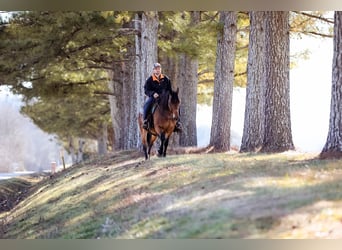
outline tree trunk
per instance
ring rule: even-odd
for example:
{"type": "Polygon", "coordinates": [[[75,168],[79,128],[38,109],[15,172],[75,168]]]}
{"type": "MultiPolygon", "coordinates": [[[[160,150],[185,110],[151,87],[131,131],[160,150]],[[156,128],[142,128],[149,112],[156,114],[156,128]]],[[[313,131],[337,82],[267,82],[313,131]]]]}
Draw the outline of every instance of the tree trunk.
{"type": "Polygon", "coordinates": [[[72,161],[72,164],[75,164],[77,162],[76,157],[75,149],[72,136],[69,136],[68,139],[69,145],[69,149],[72,161]]]}
{"type": "MultiPolygon", "coordinates": [[[[123,119],[124,124],[121,130],[124,130],[123,141],[123,149],[131,149],[136,148],[139,140],[138,133],[139,130],[137,120],[137,114],[139,109],[138,107],[137,86],[133,83],[135,83],[135,73],[134,73],[136,69],[134,64],[135,62],[135,57],[130,57],[128,61],[125,61],[122,65],[122,71],[124,72],[123,79],[123,106],[124,110],[122,111],[124,116],[124,121],[123,119]]],[[[130,52],[129,54],[135,54],[135,46],[133,45],[128,48],[130,52]]]]}
{"type": "Polygon", "coordinates": [[[265,115],[265,134],[262,148],[262,152],[281,152],[294,149],[292,138],[290,112],[290,95],[289,72],[289,12],[285,11],[271,11],[266,13],[266,47],[266,92],[265,115]]]}
{"type": "Polygon", "coordinates": [[[144,82],[152,73],[153,65],[157,60],[158,46],[157,48],[158,35],[157,37],[158,32],[159,20],[157,11],[146,11],[148,12],[143,12],[142,16],[141,39],[141,60],[142,78],[144,82]]]}
{"type": "Polygon", "coordinates": [[[83,139],[79,138],[78,143],[79,148],[78,146],[78,148],[76,162],[79,163],[83,161],[84,159],[83,154],[84,156],[84,151],[83,151],[85,143],[85,141],[83,139]]]}
{"type": "Polygon", "coordinates": [[[99,155],[106,155],[107,153],[107,141],[108,135],[107,130],[107,126],[104,122],[99,126],[98,131],[99,131],[97,140],[98,152],[99,155]]]}
{"type": "Polygon", "coordinates": [[[216,61],[215,72],[214,87],[213,110],[213,114],[210,141],[210,146],[213,146],[215,150],[222,151],[226,151],[230,150],[230,133],[231,125],[232,103],[233,92],[234,72],[235,51],[236,49],[237,16],[235,12],[230,12],[222,11],[220,14],[220,21],[223,25],[222,31],[219,31],[217,45],[216,61]]]}
{"type": "MultiPolygon", "coordinates": [[[[144,81],[141,64],[142,58],[142,53],[141,46],[142,46],[141,39],[141,32],[140,33],[140,34],[135,35],[135,60],[134,64],[135,68],[134,73],[134,79],[133,92],[135,96],[136,108],[134,114],[137,114],[134,120],[137,124],[138,113],[142,113],[142,109],[144,101],[144,90],[143,92],[144,81]]],[[[135,16],[135,21],[134,25],[135,29],[141,31],[142,18],[137,13],[135,16]]],[[[137,142],[136,147],[138,148],[140,144],[141,139],[140,137],[139,128],[138,127],[136,131],[137,137],[137,142]]]]}
{"type": "Polygon", "coordinates": [[[120,67],[114,62],[112,66],[115,70],[107,70],[109,79],[108,88],[114,94],[109,96],[110,108],[111,117],[114,134],[114,151],[119,150],[123,148],[122,142],[123,132],[123,103],[122,98],[123,88],[122,83],[119,79],[120,73],[119,71],[120,67]]]}
{"type": "MultiPolygon", "coordinates": [[[[181,146],[197,146],[196,116],[197,106],[197,94],[198,72],[198,58],[193,58],[189,55],[182,53],[179,58],[179,75],[177,81],[180,87],[179,94],[181,102],[180,111],[180,117],[183,127],[183,131],[179,142],[181,146]]],[[[200,18],[200,12],[195,11],[191,13],[192,22],[191,20],[192,25],[198,25],[200,18]]]]}
{"type": "Polygon", "coordinates": [[[130,53],[136,55],[127,62],[113,63],[113,70],[108,70],[109,80],[109,89],[114,95],[109,96],[111,111],[111,115],[114,134],[114,149],[118,150],[136,148],[140,143],[139,131],[137,121],[137,115],[142,107],[144,98],[143,89],[145,81],[152,71],[153,64],[157,58],[157,42],[158,22],[158,14],[156,11],[142,12],[141,18],[136,14],[133,27],[141,31],[140,34],[135,36],[135,45],[128,48],[130,53]]]}
{"type": "Polygon", "coordinates": [[[248,53],[247,76],[246,101],[245,108],[244,126],[240,152],[256,152],[262,147],[264,136],[265,124],[264,126],[265,118],[265,44],[265,12],[261,11],[250,11],[250,25],[249,44],[248,53]]]}
{"type": "MultiPolygon", "coordinates": [[[[176,60],[167,55],[159,55],[161,59],[160,60],[161,64],[166,66],[164,66],[164,68],[163,73],[167,75],[171,81],[172,89],[176,90],[179,85],[177,80],[178,72],[178,64],[176,60]]],[[[169,145],[168,148],[172,149],[173,147],[177,147],[179,146],[180,138],[180,134],[178,133],[173,133],[169,141],[169,145]]],[[[179,118],[182,120],[182,117],[179,118]]]]}
{"type": "MultiPolygon", "coordinates": [[[[136,17],[135,28],[141,31],[140,36],[136,34],[135,41],[136,56],[135,59],[135,75],[133,91],[135,98],[134,102],[136,108],[134,111],[135,116],[134,120],[136,124],[137,124],[137,114],[142,113],[142,109],[144,102],[145,98],[144,91],[144,85],[146,80],[152,73],[153,65],[157,60],[157,54],[158,50],[157,43],[157,38],[159,22],[158,13],[157,11],[148,11],[142,13],[140,17],[137,14],[136,17]]],[[[141,144],[141,140],[139,130],[137,126],[136,134],[137,140],[136,146],[139,147],[141,144]]]]}
{"type": "Polygon", "coordinates": [[[332,82],[331,97],[330,112],[329,127],[327,139],[324,147],[320,155],[321,158],[342,158],[342,90],[342,48],[342,11],[335,11],[334,16],[334,47],[332,69],[332,82]]]}

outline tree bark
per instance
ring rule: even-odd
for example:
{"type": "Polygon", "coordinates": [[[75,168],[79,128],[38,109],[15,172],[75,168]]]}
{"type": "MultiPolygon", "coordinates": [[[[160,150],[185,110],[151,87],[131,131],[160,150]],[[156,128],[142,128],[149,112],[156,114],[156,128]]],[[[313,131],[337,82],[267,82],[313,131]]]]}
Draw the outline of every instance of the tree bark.
{"type": "MultiPolygon", "coordinates": [[[[169,56],[165,54],[161,54],[160,57],[160,61],[162,65],[166,65],[164,67],[163,73],[167,75],[171,81],[172,89],[176,90],[179,85],[177,80],[178,72],[178,63],[175,58],[169,56]]],[[[169,144],[168,148],[171,149],[175,147],[178,147],[180,142],[180,134],[178,133],[173,133],[171,137],[170,136],[169,144]]],[[[182,120],[182,117],[179,118],[182,120]]],[[[182,106],[182,101],[181,104],[182,106]]]]}
{"type": "MultiPolygon", "coordinates": [[[[122,63],[122,71],[124,72],[123,77],[123,107],[124,121],[123,119],[124,124],[122,128],[121,128],[124,132],[123,149],[131,149],[136,148],[139,140],[138,133],[139,130],[137,120],[138,109],[137,86],[133,83],[135,83],[135,64],[134,66],[135,61],[135,57],[130,57],[128,62],[122,63]]],[[[135,47],[132,43],[132,45],[128,46],[129,54],[135,54],[135,47]]]]}
{"type": "Polygon", "coordinates": [[[262,146],[264,137],[265,123],[265,79],[265,24],[266,26],[265,17],[265,12],[261,11],[252,11],[249,13],[250,19],[250,24],[249,45],[248,52],[247,75],[246,101],[245,108],[244,126],[242,140],[240,148],[240,152],[257,152],[262,146]]]}
{"type": "MultiPolygon", "coordinates": [[[[197,94],[198,72],[198,59],[184,53],[182,53],[179,58],[178,70],[179,73],[177,81],[180,86],[180,92],[179,94],[181,102],[180,111],[180,118],[183,125],[183,130],[179,143],[182,146],[197,146],[196,114],[197,108],[197,94]]],[[[195,11],[191,13],[192,22],[191,20],[192,25],[198,25],[200,18],[200,12],[195,11]]]]}
{"type": "Polygon", "coordinates": [[[143,12],[142,16],[141,35],[141,67],[142,76],[143,82],[151,75],[154,63],[157,62],[157,55],[158,49],[157,45],[159,20],[157,11],[146,11],[148,12],[143,12]]]}
{"type": "Polygon", "coordinates": [[[140,143],[140,138],[137,120],[137,116],[141,109],[144,101],[143,87],[146,79],[151,74],[153,64],[157,59],[157,42],[158,20],[158,14],[155,10],[148,12],[143,12],[140,17],[136,14],[133,26],[136,30],[142,30],[135,35],[135,41],[134,45],[128,47],[128,51],[135,56],[127,61],[113,63],[112,70],[108,70],[109,80],[109,90],[114,94],[109,96],[111,111],[111,116],[114,134],[114,150],[130,149],[137,148],[140,143]]]}
{"type": "MultiPolygon", "coordinates": [[[[144,81],[141,64],[142,59],[142,55],[141,46],[142,46],[141,39],[141,33],[135,35],[135,60],[134,64],[135,68],[134,73],[134,79],[133,92],[135,96],[136,108],[134,114],[136,114],[136,116],[134,120],[137,125],[138,113],[142,113],[142,109],[144,101],[144,90],[143,92],[144,81]]],[[[135,16],[134,24],[134,28],[141,31],[142,21],[142,17],[137,14],[135,16]]],[[[137,142],[136,147],[138,148],[140,144],[141,140],[139,129],[138,127],[135,133],[136,135],[137,133],[137,142]]]]}
{"type": "MultiPolygon", "coordinates": [[[[136,53],[135,62],[135,86],[133,87],[133,91],[135,94],[136,109],[135,112],[136,116],[133,120],[137,123],[137,115],[143,112],[142,109],[146,97],[144,93],[144,85],[146,80],[152,73],[153,65],[158,59],[157,55],[158,49],[157,44],[159,20],[157,11],[146,11],[148,12],[143,12],[140,18],[136,14],[136,20],[138,17],[140,21],[136,22],[135,27],[141,30],[141,36],[136,35],[135,40],[136,53]]],[[[141,146],[141,139],[139,131],[138,126],[137,127],[136,133],[137,135],[137,147],[141,146]]]]}
{"type": "Polygon", "coordinates": [[[81,138],[79,138],[78,143],[78,148],[76,162],[77,163],[83,162],[84,158],[84,150],[85,140],[81,138]]]}
{"type": "Polygon", "coordinates": [[[220,14],[220,23],[222,23],[223,27],[222,31],[219,31],[217,44],[216,61],[215,72],[213,106],[213,112],[210,141],[210,146],[213,146],[216,151],[226,151],[230,150],[230,135],[231,125],[232,103],[233,92],[234,72],[234,66],[236,45],[237,17],[236,12],[230,12],[222,11],[220,14]]]}
{"type": "Polygon", "coordinates": [[[335,11],[334,16],[334,47],[332,69],[332,82],[331,97],[330,112],[329,127],[327,139],[325,144],[320,155],[321,158],[342,158],[342,48],[342,11],[335,11]]]}
{"type": "Polygon", "coordinates": [[[107,130],[107,126],[104,122],[99,126],[98,131],[99,131],[97,141],[98,154],[101,155],[106,155],[107,153],[107,143],[108,135],[107,130]]]}
{"type": "Polygon", "coordinates": [[[294,149],[292,138],[290,112],[290,95],[289,72],[289,12],[285,11],[271,11],[266,13],[266,52],[266,91],[265,114],[265,132],[263,144],[261,151],[264,152],[281,152],[294,149]]]}
{"type": "Polygon", "coordinates": [[[75,149],[73,141],[73,137],[72,136],[68,136],[68,143],[69,151],[71,156],[72,162],[72,164],[75,164],[76,162],[76,156],[75,149]]]}
{"type": "Polygon", "coordinates": [[[119,77],[120,73],[119,71],[120,67],[117,63],[113,63],[113,70],[109,70],[107,71],[109,79],[108,88],[113,94],[109,96],[111,119],[113,128],[114,140],[113,146],[114,151],[119,150],[123,148],[122,142],[123,132],[123,104],[122,97],[123,89],[122,82],[119,81],[119,77]]]}

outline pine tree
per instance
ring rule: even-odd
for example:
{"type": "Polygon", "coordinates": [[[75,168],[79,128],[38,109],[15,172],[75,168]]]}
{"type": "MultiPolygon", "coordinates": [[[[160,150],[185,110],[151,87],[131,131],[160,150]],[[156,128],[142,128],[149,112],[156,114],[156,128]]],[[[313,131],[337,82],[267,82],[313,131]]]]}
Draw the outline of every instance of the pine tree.
{"type": "Polygon", "coordinates": [[[330,114],[329,127],[327,139],[325,144],[320,155],[321,158],[341,158],[342,154],[342,100],[341,94],[342,82],[341,80],[342,68],[342,12],[341,11],[335,11],[334,16],[334,47],[332,69],[332,84],[331,95],[330,114]]]}
{"type": "MultiPolygon", "coordinates": [[[[3,38],[2,56],[10,59],[0,62],[0,72],[6,76],[4,81],[12,86],[14,92],[24,95],[29,105],[23,111],[31,116],[39,114],[41,106],[45,104],[45,112],[52,113],[60,112],[61,116],[56,123],[46,123],[56,129],[55,133],[65,130],[69,130],[69,134],[84,132],[83,138],[101,138],[98,134],[99,128],[110,124],[108,99],[98,96],[102,93],[108,93],[108,71],[114,71],[112,62],[121,61],[131,57],[126,46],[130,40],[124,33],[128,31],[122,27],[129,21],[129,15],[125,13],[103,12],[24,12],[15,16],[5,34],[1,34],[3,38]],[[72,127],[80,124],[86,128],[86,132],[82,129],[76,129],[72,127]],[[76,118],[80,122],[66,123],[76,118]],[[61,105],[54,105],[59,98],[61,105]],[[83,109],[90,111],[83,113],[83,109]],[[52,110],[46,110],[49,106],[52,110]],[[107,111],[103,111],[103,106],[107,111]],[[77,116],[82,113],[82,117],[77,116]],[[57,124],[61,128],[56,128],[57,124]],[[36,107],[37,111],[33,112],[36,107]]],[[[47,131],[53,132],[49,127],[40,124],[47,131]]],[[[37,122],[37,117],[30,117],[37,122]]]]}
{"type": "Polygon", "coordinates": [[[289,71],[289,12],[271,11],[266,13],[266,38],[265,55],[266,63],[265,67],[266,71],[266,85],[265,120],[265,131],[263,143],[261,151],[266,152],[282,152],[288,150],[294,149],[292,138],[290,112],[290,94],[289,71]]]}
{"type": "Polygon", "coordinates": [[[232,107],[234,73],[234,64],[236,44],[237,17],[235,12],[226,12],[222,11],[220,14],[220,20],[222,27],[222,31],[218,34],[217,56],[216,63],[214,95],[213,106],[213,116],[211,129],[210,144],[215,150],[224,151],[230,150],[230,131],[232,107]]]}
{"type": "Polygon", "coordinates": [[[250,17],[249,51],[248,54],[247,79],[245,112],[244,126],[240,152],[253,152],[258,151],[261,147],[263,142],[265,129],[265,85],[266,81],[265,76],[265,31],[265,12],[259,11],[253,11],[249,13],[250,17]]]}

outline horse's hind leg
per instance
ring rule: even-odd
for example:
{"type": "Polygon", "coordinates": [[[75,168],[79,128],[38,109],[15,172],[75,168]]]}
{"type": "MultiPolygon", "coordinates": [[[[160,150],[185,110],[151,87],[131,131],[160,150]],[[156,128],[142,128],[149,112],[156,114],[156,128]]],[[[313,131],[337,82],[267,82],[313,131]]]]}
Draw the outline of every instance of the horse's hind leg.
{"type": "Polygon", "coordinates": [[[149,159],[150,158],[150,154],[153,143],[152,141],[152,137],[151,133],[147,133],[147,150],[145,155],[146,159],[149,159]]]}
{"type": "Polygon", "coordinates": [[[153,144],[152,144],[148,146],[148,159],[149,157],[150,159],[151,151],[153,144]]]}

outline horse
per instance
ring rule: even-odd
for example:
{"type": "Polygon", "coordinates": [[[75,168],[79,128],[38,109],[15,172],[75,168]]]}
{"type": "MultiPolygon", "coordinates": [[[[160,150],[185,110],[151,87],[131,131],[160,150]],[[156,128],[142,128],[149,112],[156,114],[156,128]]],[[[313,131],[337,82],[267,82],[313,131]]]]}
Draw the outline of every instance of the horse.
{"type": "Polygon", "coordinates": [[[152,112],[152,122],[148,123],[153,125],[149,127],[147,131],[142,127],[143,123],[143,116],[140,112],[138,119],[142,144],[145,157],[146,160],[150,158],[151,149],[156,139],[159,138],[161,142],[159,147],[157,157],[165,157],[170,137],[174,130],[177,121],[179,117],[179,112],[180,100],[178,96],[179,88],[175,91],[163,91],[159,96],[156,101],[156,106],[152,112]]]}

